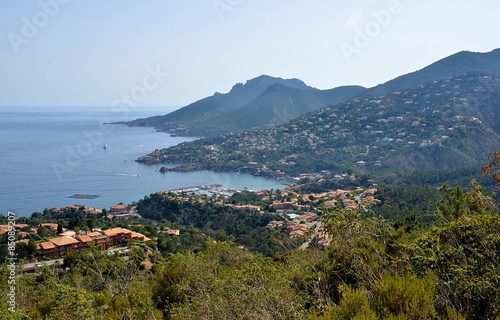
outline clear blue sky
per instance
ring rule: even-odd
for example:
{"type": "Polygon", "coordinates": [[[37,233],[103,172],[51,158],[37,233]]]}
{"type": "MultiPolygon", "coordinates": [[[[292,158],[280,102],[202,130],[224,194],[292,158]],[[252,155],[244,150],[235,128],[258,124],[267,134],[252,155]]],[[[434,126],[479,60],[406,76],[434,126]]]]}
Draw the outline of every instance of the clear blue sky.
{"type": "Polygon", "coordinates": [[[323,89],[349,84],[357,84],[369,87],[423,67],[442,58],[462,50],[486,52],[499,47],[500,4],[498,0],[471,1],[467,0],[421,1],[398,0],[285,0],[67,0],[13,1],[1,0],[0,8],[0,106],[107,106],[135,90],[137,104],[147,106],[182,106],[217,92],[228,92],[234,84],[264,74],[285,78],[299,78],[309,85],[323,89]],[[358,30],[363,30],[369,39],[361,37],[358,30]],[[156,69],[156,79],[152,76],[142,81],[156,69]],[[375,17],[372,12],[385,13],[375,17]]]}

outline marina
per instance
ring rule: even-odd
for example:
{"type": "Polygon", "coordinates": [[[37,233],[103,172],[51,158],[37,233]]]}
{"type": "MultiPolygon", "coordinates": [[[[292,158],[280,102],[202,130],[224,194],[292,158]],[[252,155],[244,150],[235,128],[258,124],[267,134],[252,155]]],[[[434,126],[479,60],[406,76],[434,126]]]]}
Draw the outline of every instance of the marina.
{"type": "Polygon", "coordinates": [[[161,194],[170,193],[168,192],[176,193],[180,193],[195,192],[203,190],[210,190],[216,188],[218,188],[222,186],[221,184],[205,184],[207,185],[202,185],[189,187],[172,189],[159,192],[161,194]]]}

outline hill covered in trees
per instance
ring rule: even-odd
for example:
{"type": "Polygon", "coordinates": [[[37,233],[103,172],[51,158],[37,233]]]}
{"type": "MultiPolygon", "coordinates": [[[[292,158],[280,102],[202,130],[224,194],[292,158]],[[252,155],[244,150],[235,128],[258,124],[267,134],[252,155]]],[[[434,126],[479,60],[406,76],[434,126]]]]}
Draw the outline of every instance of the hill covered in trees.
{"type": "Polygon", "coordinates": [[[224,133],[245,131],[283,123],[329,104],[344,101],[358,93],[365,88],[358,86],[345,86],[328,90],[321,90],[308,86],[299,79],[283,79],[263,75],[256,78],[249,80],[244,84],[240,83],[234,85],[230,92],[224,94],[216,93],[212,96],[200,100],[166,115],[134,120],[125,124],[132,126],[150,126],[169,133],[182,136],[216,136],[224,133]]]}
{"type": "Polygon", "coordinates": [[[359,94],[358,98],[370,98],[383,95],[397,91],[408,89],[430,82],[438,80],[444,80],[450,77],[454,77],[469,72],[481,72],[494,75],[500,78],[500,49],[496,49],[492,51],[484,53],[478,52],[462,51],[440,60],[422,69],[396,78],[385,83],[366,90],[359,94]]]}
{"type": "Polygon", "coordinates": [[[442,169],[466,167],[479,164],[496,145],[499,139],[500,79],[481,73],[470,73],[444,80],[431,82],[414,88],[371,99],[356,99],[346,102],[328,106],[302,116],[288,123],[263,130],[223,135],[218,137],[203,139],[160,150],[138,159],[139,162],[149,163],[162,162],[197,164],[202,169],[246,172],[267,177],[297,176],[303,173],[317,173],[321,171],[344,172],[350,167],[374,172],[387,169],[442,169]]]}
{"type": "MultiPolygon", "coordinates": [[[[410,198],[403,188],[381,190],[382,207],[403,206],[414,209],[417,217],[426,212],[435,216],[432,223],[418,223],[417,219],[406,217],[407,224],[389,222],[361,207],[356,210],[339,207],[328,209],[319,207],[324,233],[328,234],[328,244],[322,248],[312,246],[306,249],[292,249],[265,256],[240,244],[242,239],[219,241],[207,237],[196,245],[178,251],[162,234],[156,233],[157,239],[146,244],[128,243],[132,248],[127,261],[117,254],[108,254],[91,245],[84,252],[67,254],[64,258],[64,264],[39,267],[34,274],[19,274],[16,280],[16,307],[10,312],[7,302],[9,271],[5,264],[1,269],[1,287],[0,318],[5,319],[262,319],[496,319],[500,311],[499,263],[500,233],[499,209],[482,187],[473,183],[471,191],[465,192],[459,187],[454,188],[444,187],[429,207],[425,206],[419,194],[426,194],[425,190],[412,190],[410,198]],[[406,198],[406,205],[399,202],[406,198]]],[[[170,193],[158,198],[148,196],[137,206],[152,218],[172,222],[185,223],[184,217],[193,216],[193,225],[201,225],[203,219],[213,220],[203,210],[196,197],[190,200],[186,194],[175,199],[170,193]]],[[[260,201],[249,193],[232,199],[237,202],[260,201]]],[[[207,207],[216,205],[208,199],[207,207]]],[[[174,238],[173,242],[186,241],[174,238]]],[[[235,222],[245,222],[237,217],[235,222]]]]}
{"type": "Polygon", "coordinates": [[[229,133],[255,130],[287,122],[309,112],[313,111],[330,104],[334,104],[351,99],[369,99],[385,95],[394,92],[413,88],[429,82],[446,79],[470,72],[482,72],[500,77],[500,48],[487,53],[480,53],[463,51],[442,59],[420,70],[398,77],[383,84],[367,89],[360,86],[343,86],[328,90],[319,90],[308,86],[298,79],[283,79],[263,75],[248,81],[244,84],[238,83],[226,94],[216,93],[212,96],[202,99],[169,114],[131,121],[126,125],[135,126],[151,126],[175,135],[188,136],[209,137],[229,133]]]}

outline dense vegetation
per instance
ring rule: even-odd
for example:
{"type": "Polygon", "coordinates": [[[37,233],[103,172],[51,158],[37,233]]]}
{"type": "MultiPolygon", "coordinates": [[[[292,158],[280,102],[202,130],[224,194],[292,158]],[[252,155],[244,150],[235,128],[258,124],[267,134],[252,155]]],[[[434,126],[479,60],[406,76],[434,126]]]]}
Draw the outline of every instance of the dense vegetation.
{"type": "MultiPolygon", "coordinates": [[[[186,201],[171,194],[164,195],[158,194],[153,194],[138,202],[137,208],[145,218],[181,226],[187,226],[200,230],[207,235],[218,241],[224,241],[231,240],[250,249],[255,250],[267,256],[271,256],[278,252],[286,251],[297,246],[299,242],[289,239],[280,229],[272,230],[266,227],[268,223],[277,217],[270,213],[248,212],[221,205],[214,205],[217,199],[209,199],[205,201],[193,201],[191,197],[186,201]]],[[[256,203],[257,199],[245,199],[245,193],[236,195],[231,199],[233,203],[256,203]]]]}
{"type": "Polygon", "coordinates": [[[480,164],[490,150],[495,149],[499,138],[498,125],[500,118],[498,100],[500,93],[500,80],[485,74],[473,73],[453,78],[434,82],[374,99],[355,100],[326,107],[303,116],[286,124],[264,130],[227,135],[206,139],[202,139],[161,150],[140,158],[141,162],[195,163],[204,168],[213,170],[246,172],[267,177],[297,176],[302,173],[318,173],[323,170],[342,172],[355,167],[375,173],[386,169],[444,169],[466,167],[480,164]]]}
{"type": "Polygon", "coordinates": [[[308,86],[298,79],[287,79],[275,78],[264,75],[250,80],[243,84],[236,84],[231,91],[225,94],[216,93],[212,96],[200,100],[166,115],[134,120],[126,124],[133,126],[154,126],[159,130],[182,136],[199,136],[208,137],[233,132],[239,132],[284,123],[304,114],[313,111],[330,104],[343,101],[365,89],[359,86],[345,86],[327,90],[319,90],[308,86]]]}
{"type": "MultiPolygon", "coordinates": [[[[20,232],[38,229],[16,244],[18,264],[33,258],[36,243],[55,236],[65,228],[87,231],[97,228],[126,227],[155,239],[146,243],[131,241],[127,260],[118,253],[102,252],[91,243],[84,252],[66,254],[63,265],[42,266],[33,273],[12,275],[8,260],[8,233],[0,237],[0,319],[381,319],[500,319],[500,208],[482,186],[473,180],[466,188],[464,180],[477,177],[478,167],[473,166],[486,150],[498,142],[500,80],[485,74],[474,73],[447,79],[439,69],[431,66],[410,76],[400,78],[371,92],[380,91],[438,76],[444,79],[374,99],[361,99],[327,107],[280,126],[255,133],[248,132],[197,141],[154,153],[141,160],[195,163],[211,170],[233,170],[273,177],[311,173],[292,189],[237,193],[228,199],[202,195],[153,194],[134,204],[143,217],[126,220],[86,212],[83,207],[67,211],[49,209],[15,222],[27,224],[20,232]],[[286,215],[271,210],[272,203],[293,200],[320,215],[319,229],[293,240],[284,234],[284,226],[272,229],[266,226],[273,219],[287,219],[286,215]],[[312,195],[342,188],[343,193],[328,210],[325,201],[312,195]],[[369,185],[379,189],[371,201],[361,202],[361,192],[369,185]],[[349,200],[360,198],[355,210],[343,208],[342,196],[349,200]],[[317,236],[310,246],[297,248],[310,236],[317,236]],[[45,222],[58,223],[57,231],[40,226],[45,222]],[[263,212],[247,210],[241,205],[258,205],[263,212]],[[15,291],[15,309],[7,303],[15,291]],[[341,178],[335,172],[349,172],[341,178]],[[320,233],[328,240],[321,244],[320,233]]],[[[284,89],[290,95],[294,90],[277,85],[265,86],[268,76],[237,86],[227,95],[218,94],[191,107],[207,103],[210,112],[200,117],[217,117],[217,103],[228,97],[225,113],[231,118],[230,105],[245,105],[268,88],[268,95],[284,89]],[[251,90],[253,98],[242,93],[251,90]]],[[[461,53],[436,64],[456,66],[470,59],[471,64],[496,71],[498,63],[481,59],[475,54],[461,53]]],[[[483,173],[492,175],[494,182],[500,182],[500,151],[490,154],[490,164],[483,167],[483,173]]],[[[299,80],[281,80],[298,89],[312,91],[299,80]]],[[[186,109],[173,115],[178,120],[190,112],[186,109]]],[[[150,120],[157,125],[164,124],[161,117],[150,120]]],[[[0,216],[0,223],[7,223],[6,217],[0,216]]],[[[498,55],[498,49],[487,56],[498,55]]],[[[481,180],[489,186],[492,181],[481,180]]]]}
{"type": "MultiPolygon", "coordinates": [[[[92,247],[85,252],[66,256],[63,268],[48,266],[40,268],[36,274],[25,274],[17,278],[17,310],[14,314],[6,309],[7,269],[2,267],[0,315],[5,319],[303,319],[497,319],[500,311],[500,265],[497,260],[500,250],[500,216],[497,207],[481,186],[473,185],[471,191],[465,192],[459,187],[454,188],[444,187],[440,197],[434,204],[436,220],[433,227],[406,228],[385,222],[377,217],[362,218],[359,212],[341,209],[324,210],[323,221],[325,230],[330,234],[330,245],[325,249],[290,250],[267,258],[258,253],[253,253],[230,241],[216,242],[207,237],[198,249],[164,255],[149,246],[135,246],[129,260],[125,261],[117,255],[104,254],[92,247]]],[[[409,194],[397,195],[402,191],[389,188],[381,193],[388,197],[405,197],[409,194]]],[[[416,195],[408,201],[417,202],[418,189],[414,189],[416,195]]]]}

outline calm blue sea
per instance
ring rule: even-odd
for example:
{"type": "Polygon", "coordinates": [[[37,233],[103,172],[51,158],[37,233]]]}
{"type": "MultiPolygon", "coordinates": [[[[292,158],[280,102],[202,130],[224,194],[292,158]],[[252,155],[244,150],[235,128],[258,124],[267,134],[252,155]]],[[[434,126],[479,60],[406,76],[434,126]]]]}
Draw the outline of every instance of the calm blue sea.
{"type": "Polygon", "coordinates": [[[216,173],[208,171],[181,173],[171,172],[163,174],[158,171],[162,165],[143,165],[133,160],[156,149],[175,145],[193,139],[189,138],[172,137],[164,133],[155,132],[153,128],[131,128],[119,125],[102,125],[105,123],[128,120],[171,112],[177,108],[140,107],[129,110],[113,110],[109,107],[0,107],[0,214],[6,215],[8,210],[14,212],[19,216],[29,216],[36,211],[75,204],[99,208],[107,208],[120,202],[130,203],[154,192],[171,189],[213,183],[218,183],[227,188],[247,188],[251,190],[284,188],[282,182],[269,180],[245,174],[223,173],[216,173]],[[100,196],[93,199],[76,199],[67,197],[75,194],[91,194],[100,196]],[[104,144],[108,145],[107,149],[103,148],[104,144]]]}

